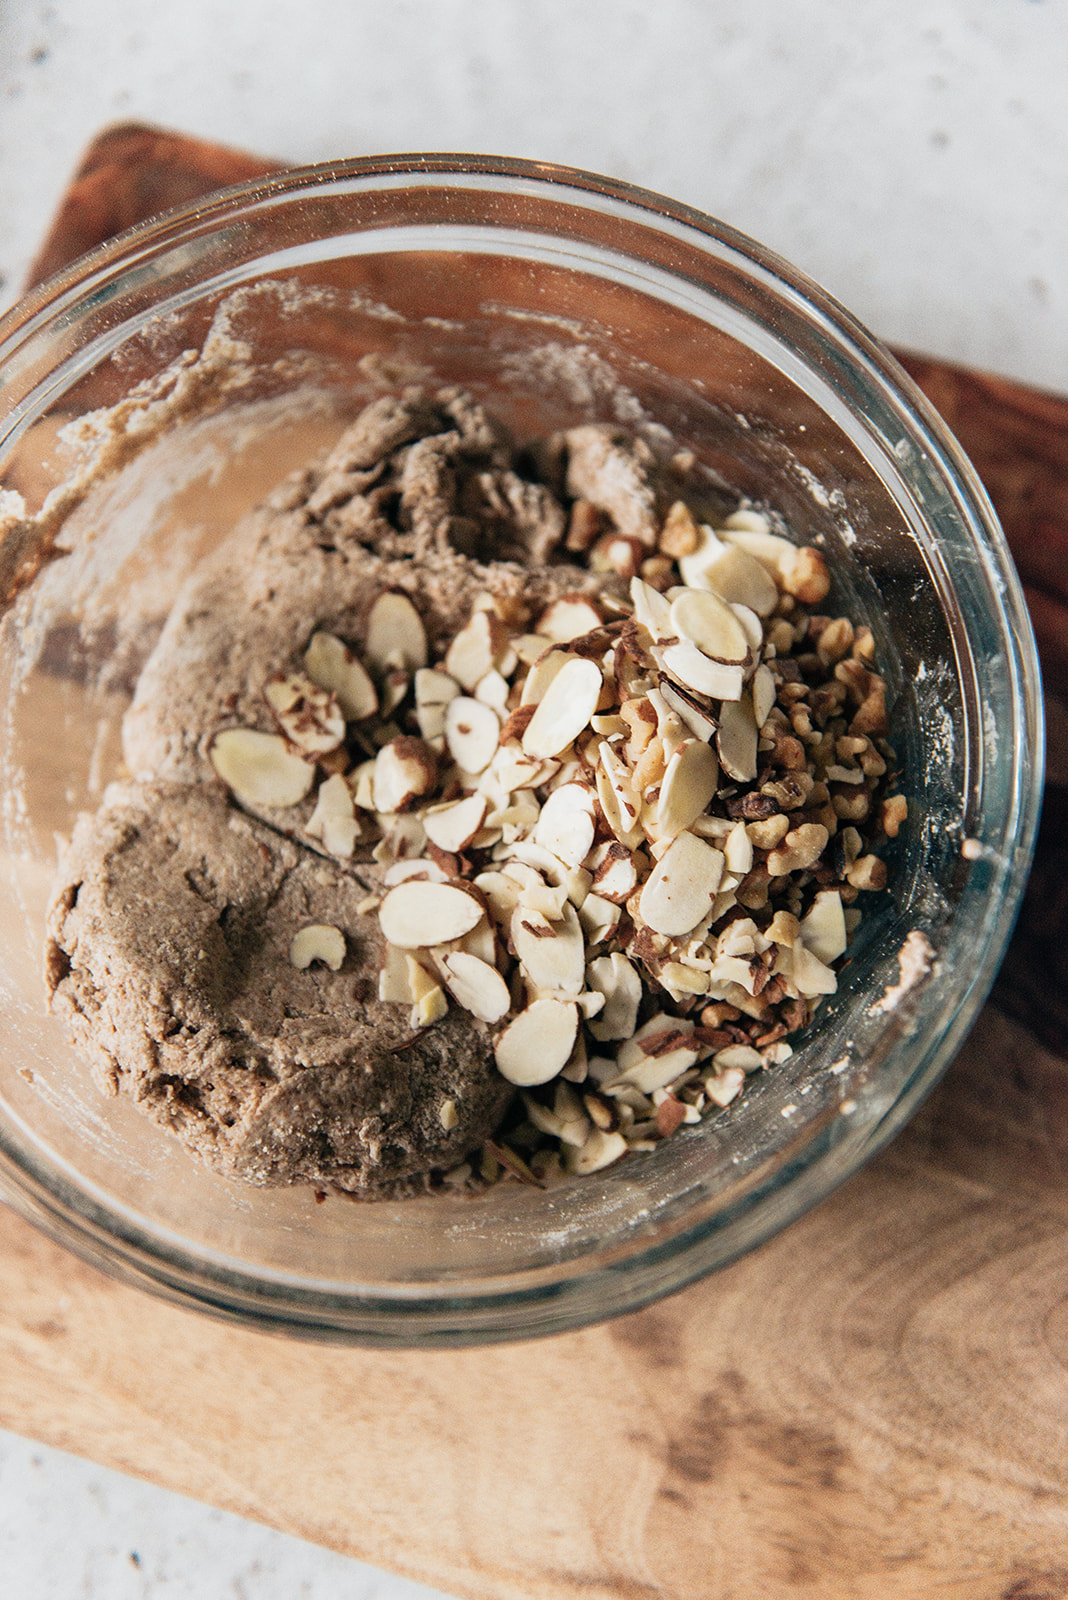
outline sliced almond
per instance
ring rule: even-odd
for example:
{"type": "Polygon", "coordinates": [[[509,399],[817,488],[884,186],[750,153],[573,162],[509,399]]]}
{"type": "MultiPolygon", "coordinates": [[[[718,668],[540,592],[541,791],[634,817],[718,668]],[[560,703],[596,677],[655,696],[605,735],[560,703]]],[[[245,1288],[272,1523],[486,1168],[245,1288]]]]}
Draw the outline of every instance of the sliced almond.
{"type": "Polygon", "coordinates": [[[413,673],[427,664],[427,641],[424,627],[418,612],[409,598],[402,594],[387,592],[376,599],[368,617],[365,656],[381,674],[398,665],[408,672],[413,673]]]}
{"type": "Polygon", "coordinates": [[[413,1001],[417,1005],[440,987],[435,977],[414,956],[406,955],[408,982],[413,1001]]]}
{"type": "Polygon", "coordinates": [[[494,813],[491,819],[493,825],[501,827],[502,843],[507,845],[525,835],[528,830],[535,825],[541,810],[534,795],[525,789],[513,795],[508,806],[494,813]]]}
{"type": "Polygon", "coordinates": [[[819,959],[817,955],[803,943],[799,943],[790,950],[790,975],[801,996],[812,997],[833,994],[837,988],[837,977],[831,968],[819,959]]]}
{"type": "Polygon", "coordinates": [[[447,1014],[448,1006],[445,994],[440,985],[435,984],[415,1001],[410,1014],[410,1026],[415,1029],[424,1029],[431,1026],[447,1014]]]}
{"type": "Polygon", "coordinates": [[[595,893],[590,893],[584,898],[579,913],[580,921],[588,943],[592,946],[602,942],[615,934],[621,918],[621,906],[595,893]]]}
{"type": "Polygon", "coordinates": [[[759,615],[749,607],[736,602],[730,602],[731,609],[741,625],[749,646],[752,661],[756,660],[762,651],[764,642],[763,627],[759,615]]]}
{"type": "Polygon", "coordinates": [[[698,703],[692,695],[686,693],[663,674],[659,674],[658,690],[649,693],[659,693],[668,709],[676,715],[696,738],[709,742],[714,735],[717,724],[709,708],[698,703]]]}
{"type": "Polygon", "coordinates": [[[418,877],[428,881],[440,883],[449,882],[449,877],[434,862],[423,858],[396,861],[382,874],[382,881],[385,887],[389,888],[409,879],[418,877]]]}
{"type": "Polygon", "coordinates": [[[340,774],[332,774],[320,785],[316,798],[316,811],[308,823],[306,831],[314,833],[313,825],[316,815],[323,817],[328,815],[346,818],[352,818],[355,810],[352,792],[345,777],[340,774]]]}
{"type": "Polygon", "coordinates": [[[709,973],[680,962],[667,962],[658,973],[660,983],[679,998],[691,994],[705,994],[709,987],[709,973]]]}
{"type": "Polygon", "coordinates": [[[382,836],[372,852],[372,859],[380,865],[388,867],[399,861],[421,856],[426,848],[425,830],[418,815],[409,813],[375,813],[376,821],[381,831],[382,836]]]}
{"type": "Polygon", "coordinates": [[[415,673],[415,708],[416,718],[422,737],[428,741],[442,737],[444,732],[446,707],[462,692],[459,683],[450,675],[435,669],[421,668],[415,673]]]}
{"type": "Polygon", "coordinates": [[[529,867],[544,880],[555,887],[564,886],[570,870],[561,859],[537,840],[519,840],[504,848],[501,858],[512,864],[517,862],[529,867]]]}
{"type": "Polygon", "coordinates": [[[521,885],[514,878],[501,872],[489,871],[478,875],[473,881],[475,886],[487,901],[491,915],[496,922],[505,927],[509,925],[512,914],[518,903],[521,885]]]}
{"type": "Polygon", "coordinates": [[[605,996],[596,990],[584,990],[575,998],[584,1019],[588,1021],[602,1012],[605,1005],[605,996]]]}
{"type": "Polygon", "coordinates": [[[729,955],[751,955],[766,949],[766,942],[760,934],[754,921],[750,918],[740,918],[731,924],[718,936],[715,946],[716,956],[729,955]]]}
{"type": "Polygon", "coordinates": [[[460,801],[422,809],[421,817],[428,839],[439,848],[453,854],[458,854],[466,849],[481,828],[486,809],[485,796],[473,794],[460,801]]]}
{"type": "Polygon", "coordinates": [[[766,519],[761,518],[762,527],[735,525],[735,519],[732,515],[722,533],[722,540],[758,560],[773,577],[781,581],[792,570],[798,556],[798,547],[786,538],[771,533],[766,519]]]}
{"type": "Polygon", "coordinates": [[[755,1071],[763,1066],[763,1060],[758,1051],[749,1045],[736,1044],[717,1051],[712,1058],[713,1066],[720,1072],[735,1069],[748,1073],[755,1071]]]}
{"type": "Polygon", "coordinates": [[[674,938],[690,932],[708,915],[723,874],[724,860],[722,853],[691,833],[685,832],[674,839],[647,880],[641,892],[639,907],[642,920],[655,932],[674,938]]]}
{"type": "Polygon", "coordinates": [[[762,664],[755,671],[751,684],[754,718],[758,729],[762,729],[776,702],[777,691],[774,677],[768,665],[762,664]]]}
{"type": "Polygon", "coordinates": [[[672,1018],[661,1011],[649,1019],[621,1046],[617,1058],[620,1069],[625,1072],[651,1055],[659,1055],[665,1043],[672,1049],[694,1031],[694,1024],[686,1019],[672,1018]]]}
{"type": "Polygon", "coordinates": [[[510,643],[517,656],[518,660],[528,667],[532,667],[539,659],[551,650],[552,641],[538,634],[520,634],[511,638],[510,643]]]}
{"type": "MultiPolygon", "coordinates": [[[[568,1081],[559,1081],[554,1090],[553,1113],[560,1125],[559,1137],[562,1143],[578,1149],[583,1146],[591,1130],[591,1124],[579,1096],[568,1081]]],[[[577,1044],[582,1043],[580,1034],[577,1044]]]]}
{"type": "Polygon", "coordinates": [[[698,530],[698,539],[695,547],[690,553],[678,557],[678,566],[684,585],[694,589],[705,589],[705,571],[721,557],[727,547],[722,538],[706,524],[700,524],[698,530]]]}
{"type": "Polygon", "coordinates": [[[415,799],[432,789],[436,776],[436,765],[432,752],[422,740],[401,734],[381,748],[375,760],[373,779],[374,808],[378,812],[399,812],[407,809],[415,799]]]}
{"type": "MultiPolygon", "coordinates": [[[[566,1137],[567,1133],[571,1132],[564,1117],[557,1112],[555,1105],[551,1108],[542,1104],[531,1095],[524,1093],[522,1097],[528,1118],[538,1130],[564,1142],[571,1143],[580,1148],[591,1125],[583,1113],[581,1119],[585,1126],[585,1133],[576,1139],[566,1137]]],[[[563,1087],[562,1082],[558,1087],[563,1087]]]]}
{"type": "Polygon", "coordinates": [[[361,829],[356,818],[352,794],[344,777],[335,773],[325,780],[318,790],[315,808],[305,827],[305,833],[311,838],[320,840],[328,853],[340,859],[349,859],[353,854],[361,829]]]}
{"type": "Polygon", "coordinates": [[[745,680],[742,666],[714,661],[687,639],[673,645],[653,648],[654,659],[685,688],[724,701],[735,701],[740,698],[745,680]]]}
{"type": "Polygon", "coordinates": [[[380,906],[378,914],[383,934],[389,943],[403,949],[412,949],[445,943],[462,936],[474,928],[484,914],[480,901],[464,890],[451,885],[409,879],[391,889],[380,906]]]}
{"type": "Polygon", "coordinates": [[[451,943],[451,948],[441,947],[434,954],[444,956],[458,951],[473,956],[491,966],[496,967],[498,955],[497,940],[492,926],[488,918],[483,918],[474,928],[451,943]]]}
{"type": "Polygon", "coordinates": [[[608,825],[622,843],[635,845],[640,839],[641,794],[638,788],[638,773],[632,774],[622,759],[607,742],[602,742],[597,752],[598,762],[597,782],[599,799],[608,825]],[[602,779],[607,781],[609,794],[605,794],[605,784],[602,779]]]}
{"type": "Polygon", "coordinates": [[[339,970],[345,958],[346,946],[344,935],[337,927],[331,925],[313,924],[300,929],[294,936],[290,945],[289,957],[292,965],[299,970],[305,970],[316,960],[335,972],[339,970]]]}
{"type": "MultiPolygon", "coordinates": [[[[503,873],[517,883],[524,890],[531,890],[545,887],[545,883],[539,871],[534,867],[522,861],[511,859],[504,859],[502,869],[503,873]]],[[[506,851],[501,854],[505,856],[511,854],[506,851]]]]}
{"type": "Polygon", "coordinates": [[[576,1004],[544,997],[535,1001],[518,1015],[497,1039],[494,1050],[498,1070],[506,1080],[518,1086],[528,1087],[547,1082],[559,1073],[570,1057],[578,1031],[579,1013],[576,1004]]]}
{"type": "Polygon", "coordinates": [[[567,868],[564,878],[564,885],[568,899],[575,908],[580,911],[591,890],[592,874],[583,867],[567,868]]]}
{"type": "Polygon", "coordinates": [[[374,802],[373,785],[375,764],[374,760],[369,760],[357,766],[347,778],[353,794],[355,805],[365,811],[373,811],[375,807],[374,802]]]}
{"type": "Polygon", "coordinates": [[[551,649],[538,658],[531,668],[524,682],[520,699],[521,707],[538,704],[544,696],[557,674],[574,658],[562,650],[551,649]]]}
{"type": "Polygon", "coordinates": [[[751,648],[743,627],[729,604],[714,593],[693,589],[683,589],[671,603],[670,613],[673,631],[680,639],[689,641],[705,655],[717,661],[732,664],[744,664],[751,648]]]}
{"type": "Polygon", "coordinates": [[[645,1057],[626,1071],[625,1080],[648,1096],[671,1083],[695,1064],[698,1059],[698,1050],[681,1044],[677,1047],[656,1057],[645,1057]]]}
{"type": "Polygon", "coordinates": [[[595,805],[592,792],[587,785],[576,783],[567,783],[551,791],[543,806],[534,832],[534,841],[567,865],[577,867],[589,853],[593,844],[595,829],[595,805]]]}
{"type": "Polygon", "coordinates": [[[334,693],[345,719],[349,721],[360,721],[374,715],[378,708],[378,699],[372,680],[354,651],[340,639],[329,633],[320,631],[313,634],[304,655],[305,670],[314,683],[334,693]]]}
{"type": "Polygon", "coordinates": [[[462,771],[475,775],[482,773],[489,764],[498,749],[500,726],[496,713],[491,707],[468,696],[458,696],[446,706],[444,734],[450,755],[462,771]]]}
{"type": "Polygon", "coordinates": [[[616,840],[601,845],[591,856],[589,864],[592,872],[592,888],[598,895],[622,905],[637,888],[639,875],[638,862],[634,852],[616,840]]]}
{"type": "Polygon", "coordinates": [[[496,659],[506,644],[506,634],[499,617],[484,608],[474,611],[467,624],[452,638],[444,660],[445,671],[457,680],[465,690],[471,691],[494,667],[496,659]]]}
{"type": "Polygon", "coordinates": [[[281,736],[246,728],[222,730],[213,738],[209,753],[214,770],[242,803],[259,806],[290,807],[302,801],[313,786],[315,766],[293,752],[281,736]]]}
{"type": "Polygon", "coordinates": [[[496,1022],[506,1015],[511,1003],[508,988],[503,977],[495,967],[469,953],[457,952],[443,959],[447,985],[456,1002],[477,1018],[488,1023],[496,1022]]]}
{"type": "Polygon", "coordinates": [[[508,717],[508,699],[510,691],[509,683],[499,670],[493,668],[475,685],[474,698],[478,701],[491,707],[502,722],[508,717]]]}
{"type": "Polygon", "coordinates": [[[719,762],[715,752],[709,745],[698,739],[690,739],[683,743],[669,761],[661,787],[657,815],[658,834],[672,838],[684,831],[705,811],[714,797],[719,783],[719,762]]]}
{"type": "Polygon", "coordinates": [[[739,701],[723,703],[716,738],[716,744],[722,766],[729,776],[739,782],[750,782],[756,777],[758,768],[758,731],[750,698],[744,695],[739,701]]]}
{"type": "Polygon", "coordinates": [[[522,789],[533,787],[544,780],[544,763],[525,755],[515,743],[497,749],[492,761],[492,774],[495,781],[505,793],[509,794],[522,789]]]}
{"type": "Polygon", "coordinates": [[[810,910],[800,923],[800,935],[806,947],[823,963],[828,966],[846,951],[847,943],[846,925],[840,892],[828,889],[817,892],[810,910]]]}
{"type": "Polygon", "coordinates": [[[264,685],[264,697],[283,734],[302,752],[309,755],[322,755],[335,751],[343,743],[345,735],[345,720],[335,694],[319,686],[305,673],[274,674],[264,685]]]}
{"type": "Polygon", "coordinates": [[[700,1051],[692,1040],[693,1025],[684,1019],[661,1017],[653,1019],[621,1046],[618,1056],[622,1083],[648,1096],[665,1087],[696,1064],[700,1051]]]}
{"type": "Polygon", "coordinates": [[[413,1000],[409,978],[407,953],[387,943],[384,950],[378,985],[378,997],[380,1001],[410,1005],[413,1000]]]}
{"type": "Polygon", "coordinates": [[[595,661],[570,656],[553,679],[540,701],[522,739],[522,748],[527,755],[543,759],[557,755],[573,742],[595,713],[603,684],[602,673],[595,661]]]}
{"type": "MultiPolygon", "coordinates": [[[[648,698],[657,715],[657,735],[663,754],[664,769],[678,749],[691,737],[690,729],[670,706],[659,689],[649,688],[648,698]]],[[[636,775],[636,786],[648,785],[649,777],[643,772],[640,778],[636,775]]],[[[652,781],[662,782],[662,773],[658,773],[652,781]]],[[[646,752],[647,758],[651,760],[651,756],[646,752]]],[[[643,768],[643,763],[639,763],[639,768],[643,768]]]]}
{"type": "Polygon", "coordinates": [[[536,626],[538,634],[556,643],[566,644],[600,627],[604,619],[590,600],[581,594],[571,594],[559,597],[548,606],[538,619],[536,626]]]}
{"type": "Polygon", "coordinates": [[[727,531],[742,530],[757,531],[767,534],[770,529],[770,523],[766,515],[751,506],[742,506],[727,516],[723,524],[723,537],[727,531]]]}
{"type": "Polygon", "coordinates": [[[576,1175],[586,1176],[612,1165],[628,1152],[627,1142],[619,1132],[604,1131],[594,1126],[581,1149],[576,1151],[568,1150],[568,1169],[576,1175]]]}
{"type": "Polygon", "coordinates": [[[656,640],[673,637],[675,633],[671,620],[671,605],[660,592],[636,576],[630,583],[630,595],[636,621],[656,640]]]}
{"type": "Polygon", "coordinates": [[[751,957],[731,956],[720,956],[713,963],[709,973],[710,987],[715,994],[714,985],[732,985],[750,995],[754,994],[757,972],[751,957]]]}
{"type": "Polygon", "coordinates": [[[523,892],[511,919],[510,936],[518,959],[525,973],[537,988],[575,997],[583,990],[585,972],[585,945],[579,916],[565,900],[558,920],[552,920],[528,905],[528,895],[523,892]]]}
{"type": "Polygon", "coordinates": [[[728,546],[721,555],[704,569],[704,583],[715,593],[727,601],[744,605],[763,618],[775,611],[779,598],[778,586],[765,566],[751,554],[736,546],[728,546]]]}
{"type": "Polygon", "coordinates": [[[587,980],[592,989],[604,996],[604,1007],[597,1017],[589,1022],[590,1033],[600,1041],[629,1039],[634,1032],[642,996],[642,986],[639,974],[627,957],[619,951],[609,955],[598,957],[589,963],[587,970],[587,980]]]}
{"type": "Polygon", "coordinates": [[[744,1083],[745,1073],[741,1067],[729,1067],[714,1074],[710,1074],[704,1079],[705,1091],[708,1098],[714,1105],[723,1108],[730,1104],[739,1094],[744,1083]]]}
{"type": "Polygon", "coordinates": [[[382,718],[389,718],[392,713],[401,703],[407,695],[410,684],[409,672],[403,666],[392,666],[385,674],[382,681],[382,690],[379,711],[382,718]]]}

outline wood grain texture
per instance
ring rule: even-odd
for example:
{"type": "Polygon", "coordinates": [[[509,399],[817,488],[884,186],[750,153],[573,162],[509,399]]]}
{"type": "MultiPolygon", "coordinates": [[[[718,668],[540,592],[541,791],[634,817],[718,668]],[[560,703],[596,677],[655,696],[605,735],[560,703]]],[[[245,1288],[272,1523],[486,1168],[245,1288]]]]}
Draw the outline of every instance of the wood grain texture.
{"type": "MultiPolygon", "coordinates": [[[[495,1600],[929,1600],[1068,1600],[1068,1073],[1065,1062],[1068,790],[1050,791],[1038,874],[999,990],[945,1081],[894,1145],[804,1220],[728,1271],[655,1307],[600,1328],[536,1344],[453,1353],[401,1354],[323,1349],[236,1331],[115,1285],[0,1209],[0,1423],[462,1595],[495,1600]]],[[[1068,402],[904,353],[902,360],[949,420],[984,477],[1027,582],[1048,675],[1068,685],[1068,402]]],[[[51,267],[147,210],[244,175],[226,161],[263,164],[157,131],[128,127],[107,133],[87,157],[41,261],[51,267]]],[[[1068,775],[1068,739],[1056,759],[1068,775]]]]}
{"type": "Polygon", "coordinates": [[[762,1600],[766,1597],[991,1600],[1068,1596],[1068,1093],[1062,1063],[991,1009],[942,1087],[892,1148],[792,1229],[734,1267],[662,1304],[603,1327],[539,1343],[478,1351],[402,1354],[321,1349],[236,1331],[120,1288],[0,1212],[0,1419],[6,1425],[465,1596],[489,1600],[762,1600]]]}
{"type": "Polygon", "coordinates": [[[139,123],[129,122],[110,126],[92,141],[64,196],[42,248],[30,269],[28,289],[107,239],[161,211],[195,200],[210,191],[278,170],[279,163],[139,123]]]}

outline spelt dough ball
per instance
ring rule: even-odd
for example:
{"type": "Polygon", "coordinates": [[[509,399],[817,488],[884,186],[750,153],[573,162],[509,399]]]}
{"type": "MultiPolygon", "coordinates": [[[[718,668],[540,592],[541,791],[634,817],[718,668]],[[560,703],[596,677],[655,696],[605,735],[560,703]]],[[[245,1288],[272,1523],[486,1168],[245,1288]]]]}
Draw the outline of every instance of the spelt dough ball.
{"type": "Polygon", "coordinates": [[[332,1183],[357,1193],[399,1193],[424,1187],[431,1170],[452,1166],[493,1131],[512,1092],[495,1069],[486,1027],[455,1005],[434,1028],[415,1036],[405,1008],[377,1000],[382,943],[376,916],[356,910],[368,890],[349,870],[311,854],[231,807],[222,791],[205,786],[154,784],[112,787],[99,814],[80,819],[64,860],[50,915],[47,966],[54,1007],[65,1015],[107,1092],[127,1094],[215,1169],[259,1184],[332,1183]],[[337,973],[317,963],[300,972],[290,961],[291,938],[309,923],[338,927],[345,936],[346,958],[337,973]],[[440,1110],[447,1100],[455,1107],[457,1124],[446,1132],[440,1110]]]}
{"type": "Polygon", "coordinates": [[[224,727],[276,731],[263,689],[273,674],[299,668],[311,634],[325,630],[361,649],[374,601],[386,591],[408,595],[421,617],[432,659],[442,654],[484,592],[531,621],[558,595],[625,587],[558,558],[567,523],[563,503],[548,485],[519,474],[517,455],[503,430],[468,395],[415,390],[368,405],[325,457],[288,478],[191,574],[142,672],[123,729],[125,762],[136,782],[110,793],[97,817],[80,820],[53,896],[48,959],[53,1000],[109,1091],[126,1093],[214,1167],[257,1183],[332,1182],[367,1196],[416,1189],[476,1148],[497,1127],[512,1093],[495,1068],[487,1028],[457,1006],[413,1043],[407,1008],[376,998],[383,946],[376,918],[355,910],[377,879],[366,844],[349,863],[333,861],[303,834],[315,797],[288,808],[237,804],[221,785],[209,758],[212,741],[224,727]],[[299,973],[288,958],[293,933],[312,922],[340,927],[348,950],[340,973],[316,966],[299,973]],[[441,1107],[450,1100],[459,1120],[446,1132],[441,1107]]]}

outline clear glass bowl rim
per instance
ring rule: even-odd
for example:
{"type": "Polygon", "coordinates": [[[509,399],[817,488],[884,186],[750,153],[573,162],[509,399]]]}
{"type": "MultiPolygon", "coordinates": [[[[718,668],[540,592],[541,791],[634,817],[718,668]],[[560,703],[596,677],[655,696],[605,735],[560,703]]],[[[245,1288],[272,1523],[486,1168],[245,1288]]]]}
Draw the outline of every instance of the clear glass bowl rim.
{"type": "Polygon", "coordinates": [[[207,1264],[187,1251],[148,1237],[55,1173],[45,1178],[5,1148],[0,1129],[0,1196],[57,1242],[121,1280],[241,1324],[328,1341],[383,1346],[446,1346],[514,1339],[562,1331],[639,1308],[716,1270],[762,1242],[824,1198],[891,1139],[946,1070],[985,999],[1015,922],[1033,855],[1041,801],[1044,745],[1040,675],[1033,631],[1004,537],[980,479],[951,432],[893,356],[834,298],[776,253],[698,210],[623,181],[555,164],[465,153],[400,153],[316,164],[233,185],[124,231],[33,288],[0,319],[0,369],[39,337],[76,320],[76,312],[186,236],[211,234],[229,222],[250,218],[261,205],[409,180],[566,199],[567,204],[611,209],[643,224],[684,230],[691,244],[732,257],[811,311],[834,339],[837,354],[855,364],[903,405],[915,433],[937,462],[997,579],[993,592],[999,637],[1009,661],[1015,726],[1028,734],[1015,751],[1004,859],[992,869],[999,903],[987,922],[985,942],[952,1021],[918,1051],[918,1065],[905,1090],[838,1164],[808,1146],[802,1158],[750,1192],[732,1211],[596,1270],[565,1273],[557,1282],[500,1283],[466,1293],[449,1286],[420,1285],[410,1293],[330,1293],[207,1264]],[[713,1248],[726,1220],[736,1224],[730,1251],[713,1248]]]}

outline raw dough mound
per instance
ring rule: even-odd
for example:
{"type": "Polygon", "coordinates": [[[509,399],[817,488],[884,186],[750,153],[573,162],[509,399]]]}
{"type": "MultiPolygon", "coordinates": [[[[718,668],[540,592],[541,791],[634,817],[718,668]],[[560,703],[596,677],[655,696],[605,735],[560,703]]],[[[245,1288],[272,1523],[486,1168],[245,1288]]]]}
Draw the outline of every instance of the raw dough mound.
{"type": "Polygon", "coordinates": [[[377,1000],[377,982],[382,946],[376,918],[356,912],[367,888],[341,866],[314,856],[233,809],[220,789],[162,784],[111,786],[100,813],[80,819],[65,857],[50,916],[47,964],[53,1001],[90,1057],[104,1090],[126,1093],[220,1172],[260,1184],[327,1182],[357,1193],[402,1193],[425,1188],[431,1169],[449,1168],[494,1131],[511,1092],[494,1065],[486,1027],[457,1006],[425,1034],[413,1034],[406,1009],[377,1000]],[[347,955],[338,973],[316,964],[301,972],[290,963],[290,940],[301,927],[317,923],[339,927],[346,937],[347,955]],[[446,1133],[439,1111],[451,1099],[458,1122],[446,1133]]]}
{"type": "Polygon", "coordinates": [[[376,998],[382,943],[376,916],[356,910],[378,880],[366,846],[354,861],[334,862],[300,834],[314,804],[240,812],[220,784],[207,753],[217,732],[235,726],[277,731],[262,692],[272,674],[298,668],[312,632],[324,629],[361,650],[373,601],[388,590],[408,594],[422,618],[432,655],[440,655],[485,592],[532,619],[561,593],[624,588],[621,581],[573,565],[559,555],[567,524],[563,501],[545,484],[521,475],[522,460],[500,426],[462,392],[414,390],[368,405],[325,458],[288,477],[189,578],[141,675],[124,724],[124,757],[134,786],[110,791],[98,816],[80,819],[53,900],[48,961],[53,998],[110,1092],[126,1091],[214,1167],[257,1183],[328,1182],[369,1195],[426,1187],[433,1170],[456,1164],[496,1129],[512,1092],[495,1068],[486,1028],[458,1006],[412,1043],[408,1009],[376,998]],[[313,922],[338,926],[349,951],[342,971],[294,969],[288,951],[294,932],[313,922]],[[440,1108],[451,1099],[459,1120],[446,1134],[440,1108]]]}
{"type": "Polygon", "coordinates": [[[422,618],[433,655],[468,621],[475,596],[484,592],[537,613],[564,592],[624,590],[626,585],[568,563],[544,564],[565,533],[563,506],[546,487],[517,477],[499,431],[467,397],[446,392],[434,402],[417,390],[402,400],[390,398],[368,406],[322,463],[292,476],[190,577],[142,673],[124,725],[124,757],[131,774],[143,780],[213,781],[207,748],[224,725],[276,730],[262,695],[269,675],[298,667],[312,631],[335,633],[360,650],[373,601],[386,590],[408,594],[422,618]]]}

